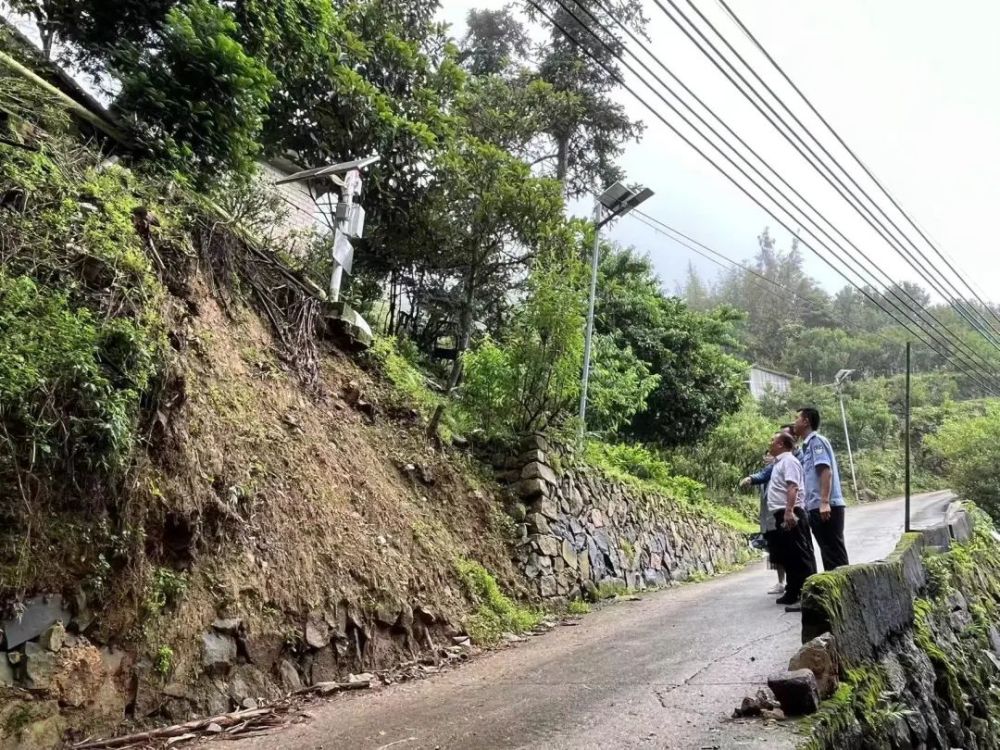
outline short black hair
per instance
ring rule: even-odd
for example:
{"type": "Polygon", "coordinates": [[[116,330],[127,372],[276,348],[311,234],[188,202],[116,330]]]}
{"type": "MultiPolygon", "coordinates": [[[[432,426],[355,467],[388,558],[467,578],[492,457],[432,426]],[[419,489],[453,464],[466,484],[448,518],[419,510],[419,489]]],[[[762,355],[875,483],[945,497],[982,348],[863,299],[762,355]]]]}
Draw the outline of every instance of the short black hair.
{"type": "Polygon", "coordinates": [[[777,433],[777,438],[780,444],[785,450],[790,451],[794,450],[795,443],[793,438],[788,434],[784,432],[777,433]]]}
{"type": "Polygon", "coordinates": [[[812,430],[814,431],[818,430],[821,422],[820,413],[815,407],[803,407],[797,410],[797,413],[804,415],[808,421],[812,430]]]}

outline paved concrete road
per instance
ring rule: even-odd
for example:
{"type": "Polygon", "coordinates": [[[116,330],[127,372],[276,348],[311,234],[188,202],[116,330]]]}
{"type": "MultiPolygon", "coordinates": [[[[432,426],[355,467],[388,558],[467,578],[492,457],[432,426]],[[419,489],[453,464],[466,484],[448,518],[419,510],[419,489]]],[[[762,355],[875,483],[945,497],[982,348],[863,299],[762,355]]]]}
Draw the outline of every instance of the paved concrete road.
{"type": "MultiPolygon", "coordinates": [[[[773,583],[773,574],[759,563],[739,573],[645,596],[638,602],[624,602],[587,616],[575,627],[565,627],[516,647],[492,654],[455,671],[423,681],[394,686],[372,694],[350,696],[311,708],[313,720],[278,733],[227,745],[242,750],[288,749],[295,750],[402,750],[571,749],[623,748],[717,749],[794,747],[796,737],[790,728],[727,718],[744,695],[755,693],[771,672],[783,669],[799,644],[800,616],[786,613],[765,593],[773,583]]],[[[903,528],[903,503],[898,499],[848,510],[847,541],[852,560],[860,562],[884,558],[893,548],[903,528]]],[[[914,497],[913,527],[936,524],[953,495],[945,491],[914,497]]]]}

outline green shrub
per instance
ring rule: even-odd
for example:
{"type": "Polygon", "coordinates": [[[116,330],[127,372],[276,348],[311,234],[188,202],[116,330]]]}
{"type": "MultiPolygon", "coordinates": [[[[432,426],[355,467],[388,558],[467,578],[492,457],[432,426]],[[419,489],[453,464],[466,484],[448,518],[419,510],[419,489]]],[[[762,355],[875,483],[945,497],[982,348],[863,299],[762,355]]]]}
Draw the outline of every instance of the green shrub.
{"type": "Polygon", "coordinates": [[[174,652],[169,646],[161,645],[157,650],[154,659],[154,669],[158,675],[164,679],[168,677],[172,671],[174,658],[174,652]]]}
{"type": "Polygon", "coordinates": [[[995,519],[1000,519],[1000,502],[997,497],[996,489],[1000,484],[1000,449],[995,438],[1000,432],[1000,402],[993,401],[988,404],[986,413],[982,416],[970,418],[964,415],[952,417],[944,422],[936,434],[927,436],[924,442],[926,450],[938,459],[952,488],[964,499],[975,503],[995,519]]]}
{"type": "Polygon", "coordinates": [[[179,573],[166,568],[155,568],[152,579],[146,604],[149,615],[154,615],[166,610],[173,608],[180,602],[189,587],[186,573],[179,573]]]}
{"type": "Polygon", "coordinates": [[[591,441],[586,444],[585,461],[599,469],[610,478],[665,497],[687,507],[694,508],[728,526],[742,533],[753,533],[758,530],[757,517],[757,504],[756,500],[709,497],[706,493],[705,485],[688,477],[674,474],[671,465],[648,448],[636,445],[613,445],[597,441],[591,441]]]}
{"type": "Polygon", "coordinates": [[[499,343],[487,338],[462,358],[467,380],[461,392],[460,402],[469,424],[483,429],[489,437],[503,441],[524,433],[562,427],[570,420],[579,397],[583,349],[584,299],[582,265],[576,258],[537,263],[529,279],[529,295],[516,312],[510,329],[499,343]]]}
{"type": "Polygon", "coordinates": [[[74,306],[65,293],[53,291],[24,276],[10,277],[0,271],[0,415],[7,449],[0,460],[0,471],[5,475],[17,470],[17,465],[45,475],[61,475],[71,479],[79,470],[119,475],[130,457],[139,401],[153,372],[153,357],[134,323],[123,319],[103,321],[86,309],[74,306]]]}
{"type": "Polygon", "coordinates": [[[504,633],[520,633],[529,630],[537,625],[541,618],[540,614],[519,606],[502,592],[493,576],[478,562],[458,558],[456,566],[470,596],[477,605],[477,610],[468,620],[467,625],[470,636],[477,642],[484,645],[491,645],[497,642],[504,633]]]}
{"type": "Polygon", "coordinates": [[[780,425],[773,420],[763,416],[754,402],[747,398],[738,412],[724,416],[717,427],[710,431],[704,439],[692,445],[676,449],[670,453],[669,459],[676,472],[698,480],[712,490],[733,494],[741,478],[761,468],[772,438],[780,425]]]}

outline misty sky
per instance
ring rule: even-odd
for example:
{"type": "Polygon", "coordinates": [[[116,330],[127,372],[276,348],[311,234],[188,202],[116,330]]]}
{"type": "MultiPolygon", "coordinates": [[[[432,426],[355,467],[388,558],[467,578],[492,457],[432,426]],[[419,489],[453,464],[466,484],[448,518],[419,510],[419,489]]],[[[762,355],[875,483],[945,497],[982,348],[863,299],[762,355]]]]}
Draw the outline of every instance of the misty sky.
{"type": "MultiPolygon", "coordinates": [[[[1000,72],[1000,49],[994,39],[1000,24],[1000,4],[978,0],[946,5],[928,0],[840,0],[836,3],[783,0],[732,0],[737,14],[934,242],[989,300],[999,300],[1000,261],[994,251],[994,223],[1000,191],[1000,109],[996,85],[1000,72]]],[[[756,237],[766,225],[785,247],[790,236],[624,91],[619,99],[649,126],[641,143],[630,145],[623,161],[629,179],[651,186],[657,194],[647,205],[647,212],[732,257],[747,258],[755,251],[756,237]]],[[[895,279],[921,280],[882,239],[878,237],[702,56],[653,2],[646,2],[651,45],[660,58],[725,119],[823,213],[895,279]]],[[[707,275],[718,269],[629,218],[610,228],[612,237],[649,253],[670,290],[691,260],[707,275]]],[[[695,2],[817,135],[824,133],[816,121],[714,1],[695,2]]],[[[443,14],[460,36],[470,7],[503,7],[498,0],[445,0],[443,14]]],[[[808,270],[832,290],[844,281],[806,250],[808,270]]],[[[847,166],[851,163],[827,133],[823,143],[847,166]]],[[[636,82],[636,87],[663,113],[670,114],[665,105],[636,82]]],[[[928,247],[920,246],[939,268],[944,266],[928,247]]]]}

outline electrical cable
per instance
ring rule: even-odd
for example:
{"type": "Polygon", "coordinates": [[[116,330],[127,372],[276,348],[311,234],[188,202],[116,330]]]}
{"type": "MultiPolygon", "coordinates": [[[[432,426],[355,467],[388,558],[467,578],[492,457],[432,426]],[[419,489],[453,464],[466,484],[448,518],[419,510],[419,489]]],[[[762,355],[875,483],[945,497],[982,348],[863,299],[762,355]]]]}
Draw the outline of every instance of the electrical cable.
{"type": "Polygon", "coordinates": [[[1000,314],[977,293],[975,285],[969,282],[966,277],[956,269],[954,261],[941,251],[911,216],[906,212],[883,184],[845,141],[794,82],[785,71],[768,52],[727,3],[723,0],[717,0],[729,16],[789,85],[844,149],[905,219],[959,280],[963,283],[984,309],[988,311],[996,321],[1000,324],[1000,314]]]}
{"type": "MultiPolygon", "coordinates": [[[[569,32],[534,2],[530,3],[548,20],[589,57],[600,65],[621,85],[685,142],[717,169],[739,189],[783,226],[787,230],[794,234],[786,222],[781,219],[769,208],[730,175],[700,148],[681,132],[660,113],[650,106],[648,102],[637,94],[622,78],[603,61],[598,58],[579,41],[574,35],[569,32]]],[[[910,322],[915,322],[922,332],[928,334],[937,344],[942,346],[946,349],[965,347],[967,351],[955,352],[954,356],[962,359],[966,366],[970,366],[982,376],[989,378],[976,362],[977,353],[951,332],[952,340],[948,342],[937,330],[930,330],[920,320],[914,321],[911,315],[921,308],[914,299],[914,307],[906,305],[902,308],[883,294],[883,299],[897,310],[910,322]]],[[[614,50],[601,39],[594,31],[559,0],[560,7],[571,16],[615,57],[617,61],[623,63],[627,70],[638,78],[672,110],[697,132],[697,128],[674,106],[644,78],[625,60],[614,50]]],[[[847,276],[842,270],[821,254],[807,242],[802,242],[830,267],[845,278],[883,311],[937,351],[942,353],[922,335],[918,334],[910,327],[903,323],[869,294],[867,290],[847,276]]],[[[701,132],[697,133],[703,138],[749,181],[795,221],[799,221],[790,210],[779,202],[762,187],[724,152],[701,132]]],[[[794,206],[793,202],[744,157],[744,161],[775,190],[794,206]]],[[[852,272],[857,276],[862,276],[832,250],[827,245],[823,246],[852,272]]],[[[631,50],[630,54],[638,60],[641,65],[663,85],[662,79],[655,76],[649,69],[631,50]]],[[[866,285],[870,284],[877,289],[879,282],[862,282],[866,285]]],[[[727,146],[739,155],[737,150],[727,143],[727,146]]],[[[832,241],[829,234],[822,230],[820,231],[832,241]]],[[[848,252],[836,242],[843,252],[848,252]]],[[[818,226],[814,219],[810,222],[818,226]]],[[[902,300],[897,292],[896,297],[902,300]]],[[[678,98],[675,92],[671,92],[678,98]]],[[[715,130],[717,136],[721,138],[715,130]]],[[[983,360],[983,364],[988,364],[983,360]]]]}
{"type": "MultiPolygon", "coordinates": [[[[529,0],[530,4],[581,51],[599,65],[620,85],[634,97],[683,141],[786,230],[795,234],[786,221],[779,216],[715,161],[708,154],[655,109],[603,61],[597,57],[541,7],[536,0],[529,0]]],[[[937,347],[943,344],[933,331],[929,333],[920,322],[916,321],[918,331],[910,325],[915,322],[910,316],[911,311],[902,311],[902,319],[888,309],[829,259],[819,252],[808,242],[803,239],[803,244],[812,251],[827,265],[854,286],[877,307],[912,334],[946,359],[953,358],[937,347]]],[[[974,363],[970,366],[968,359],[962,359],[961,369],[979,382],[987,391],[997,392],[996,384],[988,384],[989,379],[974,363]]],[[[779,209],[794,217],[771,196],[738,165],[723,153],[726,158],[738,171],[771,200],[777,204],[779,209]]],[[[617,57],[632,74],[640,78],[643,82],[663,99],[629,64],[617,57]]],[[[943,349],[950,350],[950,342],[944,342],[943,349]]],[[[677,109],[664,99],[665,103],[678,114],[677,109]]],[[[717,145],[709,141],[710,145],[721,152],[717,145]]],[[[961,359],[956,351],[953,356],[961,359]]],[[[560,3],[565,11],[569,11],[560,3]]]]}

